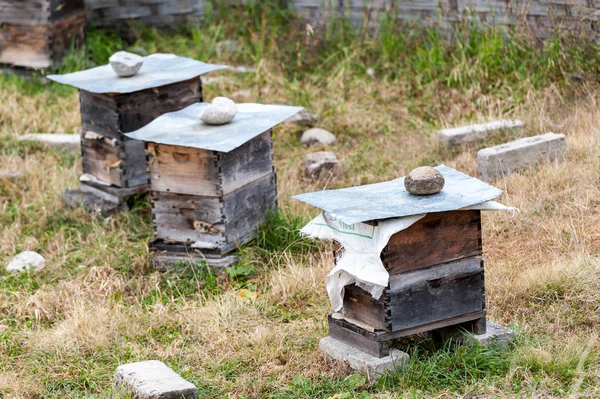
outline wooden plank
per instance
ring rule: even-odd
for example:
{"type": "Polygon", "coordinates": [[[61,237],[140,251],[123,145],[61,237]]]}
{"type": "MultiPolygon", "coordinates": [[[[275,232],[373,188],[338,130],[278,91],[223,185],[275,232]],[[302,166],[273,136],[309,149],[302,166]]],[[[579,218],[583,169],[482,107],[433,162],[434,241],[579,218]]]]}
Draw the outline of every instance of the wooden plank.
{"type": "Polygon", "coordinates": [[[228,153],[219,153],[219,164],[222,181],[222,185],[223,193],[226,194],[238,189],[245,185],[271,174],[274,173],[271,131],[267,131],[232,151],[228,153]]]}
{"type": "Polygon", "coordinates": [[[372,297],[371,294],[353,284],[345,286],[345,291],[344,295],[342,313],[347,316],[371,326],[377,330],[390,330],[390,326],[387,320],[387,312],[388,308],[385,302],[386,293],[383,294],[381,298],[377,300],[372,297]]]}
{"type": "Polygon", "coordinates": [[[226,242],[224,217],[222,211],[222,204],[219,198],[204,197],[152,191],[151,194],[153,222],[155,230],[155,238],[170,242],[176,242],[192,244],[199,241],[206,244],[206,249],[216,249],[226,242]]]}
{"type": "Polygon", "coordinates": [[[219,244],[219,245],[216,249],[198,248],[191,248],[192,243],[172,242],[156,238],[151,241],[150,248],[151,252],[159,252],[169,256],[185,256],[191,254],[201,254],[207,257],[221,257],[233,251],[236,248],[226,243],[219,244]]]}
{"type": "Polygon", "coordinates": [[[81,145],[82,155],[83,173],[88,173],[103,181],[107,182],[119,187],[125,187],[124,177],[122,168],[124,155],[122,152],[122,142],[115,142],[109,138],[93,139],[88,139],[82,137],[81,145]]]}
{"type": "Polygon", "coordinates": [[[149,176],[147,170],[145,147],[145,143],[142,141],[130,139],[125,137],[123,142],[123,146],[125,155],[123,169],[124,178],[126,187],[131,187],[148,184],[149,176]]]}
{"type": "Polygon", "coordinates": [[[0,0],[0,24],[6,23],[11,24],[34,26],[39,26],[48,25],[50,14],[50,4],[49,0],[21,0],[17,1],[13,0],[0,0]]]}
{"type": "Polygon", "coordinates": [[[328,317],[330,336],[335,339],[354,347],[379,358],[389,355],[389,347],[385,341],[377,341],[365,336],[341,323],[336,323],[337,320],[333,319],[330,314],[328,317]]]}
{"type": "Polygon", "coordinates": [[[242,244],[253,239],[258,228],[266,216],[267,212],[274,210],[277,205],[277,193],[275,173],[271,173],[224,196],[223,201],[226,227],[227,243],[242,244]]]}
{"type": "Polygon", "coordinates": [[[85,41],[85,29],[86,19],[85,12],[83,11],[69,15],[65,15],[58,21],[51,26],[50,45],[50,49],[53,62],[57,64],[61,61],[64,54],[73,46],[77,48],[81,47],[85,41]]]}
{"type": "Polygon", "coordinates": [[[391,276],[388,294],[389,300],[391,330],[396,331],[410,328],[480,311],[485,311],[485,294],[483,261],[481,257],[473,257],[425,269],[418,270],[400,275],[391,276]]]}
{"type": "Polygon", "coordinates": [[[475,256],[482,254],[480,210],[460,211],[431,213],[410,227],[393,235],[382,252],[381,258],[389,273],[393,275],[448,262],[459,259],[475,256]]]}
{"type": "Polygon", "coordinates": [[[99,94],[91,93],[80,89],[80,108],[82,123],[82,130],[89,131],[105,136],[122,140],[122,135],[120,131],[120,120],[115,99],[111,96],[106,94],[99,94]]]}
{"type": "Polygon", "coordinates": [[[123,132],[132,132],[146,125],[158,117],[166,113],[178,111],[190,105],[201,101],[202,97],[202,88],[200,79],[196,78],[191,80],[180,82],[173,84],[126,94],[119,94],[114,96],[121,123],[119,129],[123,132]]]}
{"type": "Polygon", "coordinates": [[[149,159],[148,164],[150,179],[151,190],[155,191],[194,195],[206,197],[222,197],[220,181],[216,164],[217,157],[215,152],[194,148],[147,143],[149,159]]]}
{"type": "Polygon", "coordinates": [[[51,66],[51,57],[49,45],[50,30],[48,26],[33,26],[5,23],[0,24],[0,63],[33,68],[46,68],[51,66]]]}

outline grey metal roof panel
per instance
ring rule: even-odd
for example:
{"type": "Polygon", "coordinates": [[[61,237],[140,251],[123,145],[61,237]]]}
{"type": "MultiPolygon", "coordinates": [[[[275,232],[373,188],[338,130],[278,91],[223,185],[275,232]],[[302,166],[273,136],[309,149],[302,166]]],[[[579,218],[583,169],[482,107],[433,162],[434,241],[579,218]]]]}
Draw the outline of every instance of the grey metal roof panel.
{"type": "Polygon", "coordinates": [[[390,181],[336,190],[327,190],[297,195],[292,198],[305,202],[323,210],[347,224],[408,216],[426,213],[450,211],[485,202],[494,199],[501,195],[503,191],[479,180],[444,165],[435,168],[442,173],[445,179],[445,186],[440,193],[425,196],[413,195],[407,192],[404,186],[404,177],[390,181]]]}
{"type": "Polygon", "coordinates": [[[172,54],[154,54],[143,58],[144,62],[139,72],[131,77],[119,77],[113,70],[110,64],[72,73],[61,75],[51,75],[47,77],[54,81],[76,87],[89,92],[102,94],[113,93],[125,94],[189,80],[212,71],[228,68],[227,66],[210,64],[172,54]]]}
{"type": "Polygon", "coordinates": [[[202,111],[211,104],[205,103],[195,103],[177,112],[167,113],[162,115],[144,127],[133,132],[125,133],[127,137],[134,139],[161,144],[190,147],[222,152],[229,152],[282,122],[302,110],[302,107],[245,103],[236,104],[237,113],[232,122],[224,125],[208,125],[201,121],[199,117],[202,111]]]}

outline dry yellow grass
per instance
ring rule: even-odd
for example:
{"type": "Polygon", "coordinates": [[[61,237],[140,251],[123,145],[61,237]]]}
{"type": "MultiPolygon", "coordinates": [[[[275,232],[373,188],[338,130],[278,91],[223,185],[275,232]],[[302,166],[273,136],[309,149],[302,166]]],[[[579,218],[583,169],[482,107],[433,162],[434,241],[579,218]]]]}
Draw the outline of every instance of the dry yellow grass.
{"type": "MultiPolygon", "coordinates": [[[[37,151],[19,155],[8,152],[0,155],[1,168],[25,171],[23,182],[1,184],[0,265],[21,250],[39,250],[49,262],[40,288],[31,289],[2,275],[5,292],[0,300],[0,311],[11,318],[0,323],[2,331],[11,331],[0,348],[0,388],[6,397],[40,397],[48,394],[53,379],[64,397],[100,393],[110,387],[110,375],[119,362],[159,358],[172,365],[203,387],[214,387],[231,398],[258,397],[285,389],[297,374],[314,381],[344,374],[340,365],[331,366],[319,355],[316,344],[327,333],[326,318],[329,308],[323,280],[332,265],[331,253],[324,249],[303,257],[282,253],[277,267],[267,271],[258,283],[258,297],[250,300],[231,288],[219,294],[148,302],[150,296],[170,297],[159,288],[159,276],[148,269],[147,243],[139,238],[150,230],[131,232],[136,225],[127,214],[105,220],[92,218],[81,210],[64,209],[60,200],[62,190],[75,186],[80,169],[77,162],[64,165],[57,154],[37,151]],[[62,216],[77,227],[39,235],[27,233],[48,230],[62,216]],[[75,222],[85,225],[85,233],[75,222]]],[[[600,89],[591,84],[575,102],[564,103],[559,88],[531,93],[522,106],[506,115],[503,101],[473,93],[442,92],[449,100],[437,118],[438,127],[458,124],[467,113],[473,122],[512,116],[526,121],[525,136],[550,131],[566,134],[569,148],[567,162],[545,164],[494,182],[506,192],[499,201],[520,209],[520,214],[486,213],[483,222],[489,319],[522,329],[526,338],[515,349],[510,373],[492,388],[483,382],[480,388],[497,397],[519,397],[512,393],[516,378],[533,397],[578,396],[575,388],[587,385],[582,397],[598,397],[599,391],[591,386],[600,376],[598,329],[600,318],[600,203],[599,186],[600,111],[596,105],[600,89]],[[533,363],[543,370],[578,364],[570,392],[557,391],[556,375],[531,369],[533,363]]],[[[316,213],[312,208],[289,200],[291,195],[316,189],[363,184],[399,177],[421,163],[442,163],[476,176],[476,151],[483,143],[451,152],[438,147],[432,127],[418,113],[410,112],[399,84],[372,79],[347,81],[343,71],[333,75],[327,86],[287,87],[283,78],[264,63],[257,74],[245,79],[229,75],[205,87],[206,99],[250,86],[253,100],[259,97],[264,102],[283,102],[299,92],[309,93],[321,125],[337,133],[340,143],[334,150],[342,161],[340,178],[325,185],[297,178],[301,159],[310,150],[295,144],[298,132],[287,126],[275,132],[275,153],[281,206],[295,213],[316,213]]],[[[13,136],[38,131],[76,131],[79,126],[76,93],[59,100],[48,94],[23,97],[17,88],[4,92],[0,99],[0,134],[13,136]]],[[[377,397],[397,397],[397,392],[372,392],[377,397]]],[[[440,397],[453,397],[452,392],[442,392],[440,397]]]]}

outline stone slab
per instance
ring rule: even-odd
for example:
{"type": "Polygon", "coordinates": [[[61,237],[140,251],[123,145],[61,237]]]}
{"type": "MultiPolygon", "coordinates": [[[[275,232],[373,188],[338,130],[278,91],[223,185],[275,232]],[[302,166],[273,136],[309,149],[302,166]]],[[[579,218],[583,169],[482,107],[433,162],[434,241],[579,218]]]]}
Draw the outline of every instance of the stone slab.
{"type": "Polygon", "coordinates": [[[333,152],[321,151],[307,154],[304,159],[305,175],[307,178],[314,179],[321,179],[325,180],[337,176],[338,172],[338,160],[336,156],[333,152]]]}
{"type": "Polygon", "coordinates": [[[346,362],[350,368],[364,374],[366,374],[370,382],[374,382],[380,377],[388,371],[405,369],[408,365],[410,359],[409,355],[397,349],[391,349],[390,355],[381,358],[370,355],[356,348],[339,341],[328,336],[320,340],[319,345],[319,350],[331,359],[346,362]]]}
{"type": "Polygon", "coordinates": [[[523,126],[523,122],[519,120],[500,120],[487,123],[464,126],[439,130],[437,133],[438,138],[443,145],[454,145],[468,142],[472,142],[477,140],[486,138],[490,135],[502,130],[509,129],[519,129],[523,126]]]}
{"type": "Polygon", "coordinates": [[[115,385],[128,391],[131,392],[133,398],[140,399],[197,399],[197,388],[191,383],[187,381],[162,362],[157,360],[151,360],[140,362],[127,364],[117,367],[114,377],[115,385]]]}
{"type": "Polygon", "coordinates": [[[516,337],[516,333],[512,330],[508,328],[495,323],[488,320],[486,326],[486,333],[477,335],[471,335],[472,338],[480,344],[485,346],[496,347],[504,347],[510,343],[516,337]]]}
{"type": "Polygon", "coordinates": [[[479,151],[477,155],[478,168],[482,180],[488,182],[510,174],[516,171],[522,170],[544,161],[549,161],[565,159],[567,154],[567,144],[565,135],[550,132],[542,135],[524,138],[500,145],[492,147],[485,148],[479,151]]]}
{"type": "Polygon", "coordinates": [[[79,151],[81,139],[80,135],[76,134],[26,134],[18,137],[18,141],[34,141],[39,142],[49,147],[56,148],[66,148],[73,151],[79,151]]]}
{"type": "Polygon", "coordinates": [[[92,213],[100,214],[103,216],[108,216],[120,211],[127,211],[127,204],[108,201],[89,192],[78,190],[65,190],[62,195],[62,200],[65,205],[71,208],[75,208],[80,206],[92,213]]]}

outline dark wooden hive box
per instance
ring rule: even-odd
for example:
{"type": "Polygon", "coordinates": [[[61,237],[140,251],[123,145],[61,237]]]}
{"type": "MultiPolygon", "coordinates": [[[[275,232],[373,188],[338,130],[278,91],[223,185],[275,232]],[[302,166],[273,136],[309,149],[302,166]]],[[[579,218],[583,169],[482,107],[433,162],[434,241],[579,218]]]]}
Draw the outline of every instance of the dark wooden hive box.
{"type": "Polygon", "coordinates": [[[485,295],[481,232],[481,216],[478,210],[431,213],[410,227],[393,235],[380,255],[383,263],[390,275],[389,284],[380,298],[376,300],[367,292],[353,284],[346,286],[342,311],[343,315],[371,327],[366,329],[358,328],[347,321],[330,318],[331,337],[346,341],[358,340],[354,343],[366,351],[379,356],[385,355],[386,348],[382,343],[390,339],[467,322],[474,322],[473,328],[480,334],[485,328],[485,295]]]}
{"type": "Polygon", "coordinates": [[[139,129],[165,113],[177,111],[202,100],[202,86],[200,77],[190,80],[126,94],[96,94],[80,89],[80,101],[82,125],[82,140],[81,144],[82,154],[83,172],[91,175],[116,187],[129,188],[148,184],[148,177],[144,142],[128,138],[122,133],[139,129]]]}
{"type": "Polygon", "coordinates": [[[270,129],[228,153],[195,148],[160,144],[148,142],[147,147],[153,222],[155,234],[152,249],[156,252],[166,251],[170,253],[190,254],[197,250],[205,254],[223,255],[235,250],[237,246],[253,239],[259,225],[268,211],[273,210],[277,204],[276,176],[273,164],[273,150],[270,129]]]}
{"type": "Polygon", "coordinates": [[[79,48],[85,41],[85,21],[84,0],[0,0],[0,64],[37,68],[47,68],[60,62],[65,52],[73,45],[79,48]]]}

